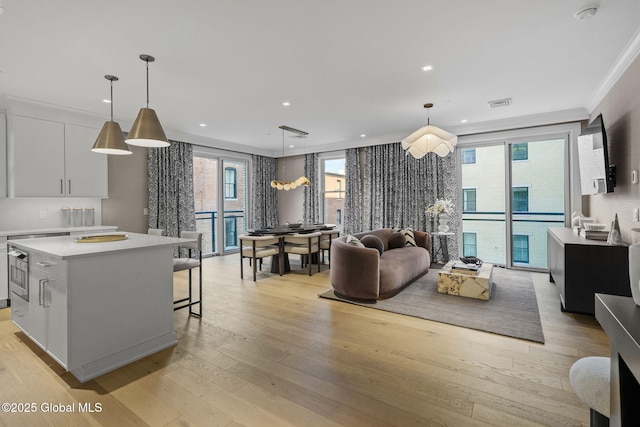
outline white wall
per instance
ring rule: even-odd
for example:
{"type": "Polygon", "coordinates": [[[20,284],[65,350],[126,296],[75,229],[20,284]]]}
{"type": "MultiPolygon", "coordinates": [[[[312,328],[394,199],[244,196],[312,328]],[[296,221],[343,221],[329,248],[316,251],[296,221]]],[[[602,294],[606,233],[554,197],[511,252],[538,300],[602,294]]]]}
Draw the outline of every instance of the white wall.
{"type": "Polygon", "coordinates": [[[85,208],[89,206],[95,208],[95,225],[102,225],[101,204],[101,199],[97,198],[0,198],[0,230],[4,231],[49,228],[57,228],[63,226],[61,207],[67,207],[71,208],[78,207],[85,208]],[[45,219],[40,219],[40,213],[44,211],[45,219]]]}

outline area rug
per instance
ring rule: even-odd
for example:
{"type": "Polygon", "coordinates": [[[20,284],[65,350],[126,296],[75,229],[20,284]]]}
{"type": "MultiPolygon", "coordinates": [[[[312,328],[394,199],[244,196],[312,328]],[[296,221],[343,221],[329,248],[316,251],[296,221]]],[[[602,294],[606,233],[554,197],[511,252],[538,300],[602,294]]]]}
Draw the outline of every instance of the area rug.
{"type": "Polygon", "coordinates": [[[319,295],[320,297],[396,313],[517,338],[544,344],[544,337],[534,288],[530,273],[494,267],[492,278],[494,282],[490,301],[486,301],[451,295],[437,293],[437,269],[431,269],[427,274],[410,285],[392,298],[375,302],[359,302],[336,295],[332,289],[319,295]]]}

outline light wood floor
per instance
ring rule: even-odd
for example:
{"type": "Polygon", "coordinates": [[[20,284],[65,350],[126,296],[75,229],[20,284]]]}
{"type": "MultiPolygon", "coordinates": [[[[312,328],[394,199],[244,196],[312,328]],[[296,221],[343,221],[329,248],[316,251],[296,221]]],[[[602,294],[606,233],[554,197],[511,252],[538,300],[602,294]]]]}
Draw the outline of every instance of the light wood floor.
{"type": "Polygon", "coordinates": [[[175,313],[175,327],[179,341],[178,345],[81,385],[24,336],[10,321],[10,309],[0,310],[0,402],[37,403],[38,413],[20,414],[0,412],[0,426],[197,426],[406,426],[429,425],[470,426],[563,426],[588,425],[588,408],[572,393],[568,380],[569,367],[581,356],[609,354],[609,341],[593,317],[560,313],[558,292],[546,274],[533,274],[546,344],[538,344],[318,298],[317,294],[330,288],[328,267],[310,277],[293,261],[294,272],[282,277],[269,273],[267,264],[254,284],[247,263],[244,282],[239,279],[239,255],[205,259],[204,319],[188,318],[184,310],[175,313]],[[41,413],[41,404],[74,404],[75,413],[41,413]],[[79,413],[78,404],[101,404],[101,412],[79,413]]]}

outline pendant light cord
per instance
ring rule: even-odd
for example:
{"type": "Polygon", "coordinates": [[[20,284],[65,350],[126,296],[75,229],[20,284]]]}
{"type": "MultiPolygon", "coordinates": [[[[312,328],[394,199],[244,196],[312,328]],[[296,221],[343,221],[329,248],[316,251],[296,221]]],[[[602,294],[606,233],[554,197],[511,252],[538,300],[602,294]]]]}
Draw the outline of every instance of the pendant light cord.
{"type": "Polygon", "coordinates": [[[113,123],[113,80],[110,80],[110,100],[111,98],[110,106],[111,120],[113,123]]]}
{"type": "Polygon", "coordinates": [[[146,86],[147,94],[146,103],[148,109],[149,107],[149,62],[147,59],[146,64],[146,86]]]}

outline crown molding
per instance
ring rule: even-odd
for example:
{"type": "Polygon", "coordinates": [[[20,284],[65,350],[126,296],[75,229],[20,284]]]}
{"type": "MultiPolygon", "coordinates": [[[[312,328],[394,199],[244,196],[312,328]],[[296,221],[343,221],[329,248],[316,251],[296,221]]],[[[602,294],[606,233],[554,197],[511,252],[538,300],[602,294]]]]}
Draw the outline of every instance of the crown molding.
{"type": "Polygon", "coordinates": [[[586,107],[589,113],[593,113],[598,106],[627,69],[640,53],[640,28],[626,46],[605,77],[591,97],[586,107]]]}

